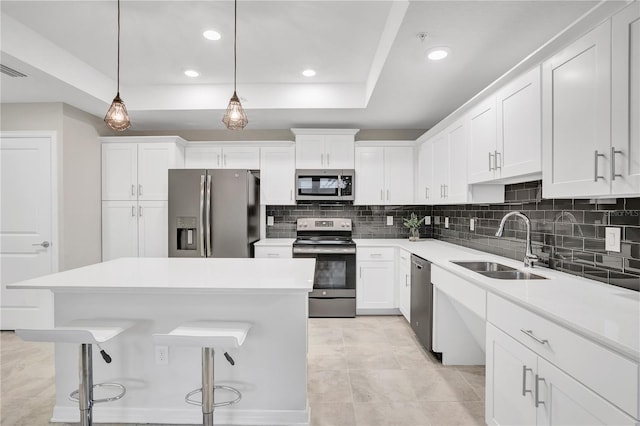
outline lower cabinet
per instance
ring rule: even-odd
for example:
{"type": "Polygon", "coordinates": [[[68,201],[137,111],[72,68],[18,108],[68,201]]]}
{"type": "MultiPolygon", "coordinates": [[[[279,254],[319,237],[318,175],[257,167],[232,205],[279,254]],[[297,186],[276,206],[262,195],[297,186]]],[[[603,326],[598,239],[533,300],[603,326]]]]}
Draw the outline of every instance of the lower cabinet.
{"type": "Polygon", "coordinates": [[[365,312],[360,311],[357,313],[366,313],[366,310],[389,310],[397,308],[395,298],[395,249],[391,247],[366,247],[357,249],[357,259],[356,304],[357,310],[365,310],[365,312]]]}
{"type": "Polygon", "coordinates": [[[599,395],[525,346],[491,324],[487,322],[486,345],[486,392],[485,421],[490,425],[636,425],[635,420],[611,404],[599,395]]]}
{"type": "Polygon", "coordinates": [[[168,257],[168,201],[141,201],[137,202],[125,201],[102,201],[102,260],[106,261],[122,257],[168,257]]]}
{"type": "Polygon", "coordinates": [[[292,258],[292,244],[280,246],[256,246],[255,251],[254,258],[292,258]]]}
{"type": "Polygon", "coordinates": [[[398,288],[398,303],[400,311],[407,321],[410,322],[411,298],[411,253],[403,249],[399,249],[397,259],[397,278],[396,280],[398,288]]]}

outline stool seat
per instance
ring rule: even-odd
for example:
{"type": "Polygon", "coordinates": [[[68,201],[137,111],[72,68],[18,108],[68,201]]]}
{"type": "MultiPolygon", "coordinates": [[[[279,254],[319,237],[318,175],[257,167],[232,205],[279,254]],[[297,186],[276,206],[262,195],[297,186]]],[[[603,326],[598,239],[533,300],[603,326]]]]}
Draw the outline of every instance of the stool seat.
{"type": "Polygon", "coordinates": [[[251,327],[251,323],[235,322],[213,321],[193,321],[186,322],[166,334],[152,334],[156,344],[168,346],[188,346],[218,348],[238,348],[243,344],[251,327]]]}
{"type": "Polygon", "coordinates": [[[115,337],[135,324],[131,321],[122,320],[94,319],[89,320],[75,320],[65,325],[52,328],[42,329],[20,329],[16,330],[16,334],[22,339],[26,341],[63,343],[88,344],[98,344],[103,343],[115,337]]]}

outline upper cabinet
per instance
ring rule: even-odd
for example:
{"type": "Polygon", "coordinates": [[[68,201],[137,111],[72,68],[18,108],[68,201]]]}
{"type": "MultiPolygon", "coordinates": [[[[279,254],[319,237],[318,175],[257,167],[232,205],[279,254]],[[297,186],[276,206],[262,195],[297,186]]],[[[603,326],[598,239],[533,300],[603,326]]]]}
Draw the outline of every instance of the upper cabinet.
{"type": "Polygon", "coordinates": [[[434,196],[433,189],[433,169],[432,165],[433,149],[433,143],[429,142],[422,143],[417,149],[417,175],[415,197],[416,204],[431,204],[434,196]]]}
{"type": "Polygon", "coordinates": [[[194,169],[247,169],[256,170],[260,168],[260,147],[256,146],[240,146],[236,143],[235,145],[225,145],[197,142],[199,143],[191,144],[185,149],[185,168],[194,169]]]}
{"type": "Polygon", "coordinates": [[[395,147],[381,146],[357,146],[355,150],[355,204],[389,205],[394,204],[413,204],[414,191],[413,187],[414,175],[414,146],[399,146],[395,147]]]}
{"type": "Polygon", "coordinates": [[[522,176],[530,179],[541,173],[541,111],[540,68],[536,67],[504,86],[498,92],[476,106],[468,113],[469,131],[468,163],[469,183],[496,181],[515,181],[516,177],[522,176]]]}
{"type": "Polygon", "coordinates": [[[296,137],[296,168],[301,169],[354,169],[354,147],[355,135],[358,129],[291,129],[296,137]]]}
{"type": "Polygon", "coordinates": [[[634,2],[548,60],[543,65],[543,197],[587,197],[638,196],[640,192],[640,139],[638,127],[640,120],[639,100],[640,96],[640,6],[638,2],[634,2]]]}
{"type": "Polygon", "coordinates": [[[293,146],[267,147],[261,147],[261,169],[260,173],[261,185],[261,204],[278,205],[295,205],[295,150],[293,146]]]}
{"type": "Polygon", "coordinates": [[[177,137],[110,137],[102,139],[102,199],[127,201],[138,200],[168,200],[168,169],[184,167],[184,140],[177,137]]]}

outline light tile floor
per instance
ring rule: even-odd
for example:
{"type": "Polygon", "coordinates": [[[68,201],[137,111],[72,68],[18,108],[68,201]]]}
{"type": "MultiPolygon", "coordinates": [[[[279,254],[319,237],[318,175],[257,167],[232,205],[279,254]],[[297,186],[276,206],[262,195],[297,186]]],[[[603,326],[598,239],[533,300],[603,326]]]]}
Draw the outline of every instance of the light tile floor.
{"type": "MultiPolygon", "coordinates": [[[[309,348],[308,393],[311,408],[312,426],[383,426],[484,425],[484,367],[445,367],[422,349],[403,317],[389,316],[365,316],[352,319],[309,319],[309,348]]],[[[1,332],[0,340],[0,426],[35,426],[48,425],[55,397],[53,358],[53,345],[23,342],[11,332],[1,332]]]]}

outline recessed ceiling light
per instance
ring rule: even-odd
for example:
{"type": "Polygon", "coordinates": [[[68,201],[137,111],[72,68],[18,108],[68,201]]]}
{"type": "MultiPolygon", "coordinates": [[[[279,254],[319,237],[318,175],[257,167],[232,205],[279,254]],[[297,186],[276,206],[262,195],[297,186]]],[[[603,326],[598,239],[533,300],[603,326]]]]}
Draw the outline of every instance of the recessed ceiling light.
{"type": "Polygon", "coordinates": [[[311,69],[307,69],[302,72],[302,74],[306,77],[312,77],[316,75],[316,71],[315,71],[311,69]]]}
{"type": "Polygon", "coordinates": [[[433,61],[437,61],[441,60],[445,58],[449,55],[450,51],[451,50],[445,47],[437,47],[431,49],[427,51],[427,58],[433,61]]]}
{"type": "Polygon", "coordinates": [[[203,32],[203,36],[207,39],[209,40],[216,41],[221,39],[221,35],[219,32],[212,30],[208,30],[203,32]]]}
{"type": "Polygon", "coordinates": [[[183,72],[186,76],[194,78],[199,76],[199,73],[197,71],[193,70],[187,70],[183,72]]]}

